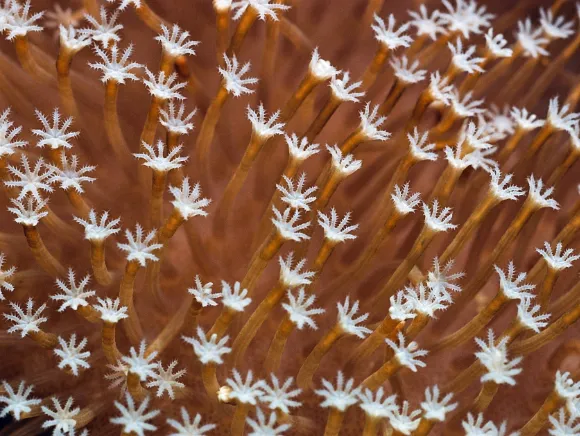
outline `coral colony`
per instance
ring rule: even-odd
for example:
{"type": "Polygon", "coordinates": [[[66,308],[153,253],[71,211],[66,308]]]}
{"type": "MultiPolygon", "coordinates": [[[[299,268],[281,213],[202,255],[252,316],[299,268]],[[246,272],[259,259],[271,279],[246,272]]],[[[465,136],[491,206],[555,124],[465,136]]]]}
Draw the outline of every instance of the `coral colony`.
{"type": "Polygon", "coordinates": [[[576,112],[579,100],[580,3],[571,0],[502,2],[490,0],[434,0],[428,1],[340,0],[78,0],[60,5],[48,0],[1,0],[0,27],[5,38],[0,55],[0,174],[3,206],[0,221],[0,301],[1,311],[0,434],[13,435],[385,435],[580,435],[580,284],[578,277],[580,114],[576,112]]]}

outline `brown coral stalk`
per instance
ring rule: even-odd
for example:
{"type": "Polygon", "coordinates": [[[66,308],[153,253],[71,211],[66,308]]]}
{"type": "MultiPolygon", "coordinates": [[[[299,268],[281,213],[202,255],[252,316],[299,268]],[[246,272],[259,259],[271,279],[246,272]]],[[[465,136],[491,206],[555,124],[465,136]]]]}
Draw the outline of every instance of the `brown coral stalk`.
{"type": "Polygon", "coordinates": [[[364,380],[360,387],[374,390],[380,386],[388,379],[398,371],[401,367],[400,363],[396,358],[392,358],[392,359],[383,364],[380,368],[364,380]]]}
{"type": "Polygon", "coordinates": [[[380,44],[371,62],[368,66],[363,74],[362,78],[362,82],[361,89],[366,90],[370,88],[376,80],[378,74],[383,67],[390,54],[390,50],[382,44],[380,44]]]}
{"type": "Polygon", "coordinates": [[[288,315],[284,315],[284,317],[280,323],[276,331],[273,339],[268,350],[267,356],[264,365],[265,372],[276,372],[280,365],[280,363],[287,340],[290,334],[294,331],[295,325],[290,319],[288,315]]]}
{"type": "Polygon", "coordinates": [[[222,85],[221,85],[215,97],[212,101],[203,120],[195,145],[198,164],[202,168],[204,167],[208,156],[209,148],[212,142],[215,133],[215,129],[219,120],[222,108],[226,101],[229,94],[226,88],[222,85]]]}
{"type": "Polygon", "coordinates": [[[457,346],[471,339],[485,327],[509,300],[501,290],[497,294],[488,304],[488,305],[466,324],[463,327],[439,341],[430,348],[430,352],[439,351],[451,347],[457,346]]]}
{"type": "Polygon", "coordinates": [[[70,68],[74,54],[72,51],[62,44],[61,44],[56,63],[56,67],[59,93],[65,110],[68,114],[77,118],[79,113],[72,88],[70,74],[70,68]]]}
{"type": "Polygon", "coordinates": [[[224,60],[223,55],[226,51],[228,47],[229,40],[230,26],[230,8],[220,9],[216,10],[216,26],[217,34],[216,47],[216,51],[217,61],[219,65],[223,65],[224,60]]]}
{"type": "Polygon", "coordinates": [[[44,348],[51,349],[55,348],[58,343],[58,336],[54,334],[45,332],[42,330],[34,332],[34,331],[29,332],[28,335],[31,339],[44,348]]]}
{"type": "Polygon", "coordinates": [[[112,282],[112,276],[107,267],[105,259],[105,240],[93,240],[90,242],[91,246],[91,263],[94,277],[99,284],[103,286],[109,286],[112,282]]]}
{"type": "Polygon", "coordinates": [[[159,171],[154,169],[152,173],[152,185],[150,205],[150,218],[152,227],[157,228],[161,225],[163,218],[163,196],[166,186],[167,176],[167,172],[159,171]]]}
{"type": "Polygon", "coordinates": [[[116,342],[116,323],[104,321],[102,329],[102,346],[104,354],[107,360],[111,364],[115,364],[119,361],[122,356],[117,347],[116,342]]]}
{"type": "Polygon", "coordinates": [[[179,308],[173,316],[147,348],[146,355],[156,352],[160,354],[167,348],[183,328],[193,303],[194,297],[188,294],[184,299],[179,308]]]}
{"type": "Polygon", "coordinates": [[[232,420],[231,427],[231,436],[243,436],[246,422],[246,418],[250,410],[251,405],[244,403],[237,403],[232,420]]]}
{"type": "Polygon", "coordinates": [[[217,230],[219,233],[223,232],[226,220],[229,213],[231,213],[233,204],[236,197],[243,186],[251,167],[254,163],[258,154],[267,140],[259,134],[253,133],[247,147],[241,160],[226,186],[223,196],[218,206],[216,221],[217,230]]]}
{"type": "Polygon", "coordinates": [[[524,425],[520,431],[520,436],[535,436],[545,426],[548,421],[548,417],[560,407],[564,401],[560,397],[556,391],[552,391],[546,399],[540,408],[528,422],[524,425]]]}
{"type": "Polygon", "coordinates": [[[106,81],[105,90],[104,119],[107,137],[115,155],[125,161],[130,152],[121,127],[118,115],[117,101],[119,84],[113,80],[106,81]]]}
{"type": "Polygon", "coordinates": [[[234,318],[238,312],[226,306],[224,306],[220,314],[207,334],[208,338],[215,334],[220,338],[225,335],[229,326],[230,326],[234,318]]]}
{"type": "Polygon", "coordinates": [[[338,436],[343,422],[344,417],[344,413],[334,407],[330,408],[325,429],[324,436],[338,436]]]}
{"type": "Polygon", "coordinates": [[[135,8],[136,13],[143,23],[144,23],[152,30],[156,33],[161,33],[161,25],[164,24],[164,20],[157,15],[144,0],[141,0],[141,6],[135,8]]]}
{"type": "Polygon", "coordinates": [[[539,292],[538,299],[542,312],[547,312],[548,307],[554,286],[558,276],[558,271],[557,271],[550,267],[548,267],[543,283],[542,287],[539,292]]]}
{"type": "Polygon", "coordinates": [[[257,307],[244,325],[234,341],[232,347],[231,357],[235,366],[242,359],[248,347],[262,325],[268,317],[273,309],[280,301],[284,295],[285,289],[279,281],[270,291],[257,307]]]}
{"type": "Polygon", "coordinates": [[[36,226],[23,225],[24,233],[29,247],[39,266],[49,274],[53,276],[64,276],[66,273],[65,269],[59,261],[49,252],[44,243],[36,226]]]}
{"type": "Polygon", "coordinates": [[[483,384],[481,389],[478,395],[474,401],[473,410],[477,413],[484,412],[489,406],[497,393],[499,385],[492,381],[488,381],[483,384]]]}
{"type": "Polygon", "coordinates": [[[390,277],[388,281],[374,297],[372,302],[375,302],[382,298],[388,298],[398,289],[399,289],[406,279],[409,273],[417,262],[425,250],[429,245],[437,233],[425,225],[417,237],[411,249],[404,260],[390,277]]]}
{"type": "Polygon", "coordinates": [[[328,99],[316,117],[312,122],[303,136],[311,143],[318,136],[329,120],[336,111],[342,102],[341,100],[336,97],[331,93],[328,99]]]}
{"type": "Polygon", "coordinates": [[[231,56],[239,51],[248,32],[254,23],[257,18],[257,13],[252,6],[248,6],[240,19],[239,23],[233,35],[228,48],[227,51],[228,56],[232,57],[231,56]]]}
{"type": "Polygon", "coordinates": [[[158,123],[159,115],[162,103],[164,103],[158,97],[152,96],[147,116],[140,138],[140,142],[139,146],[141,151],[144,151],[143,143],[152,145],[155,139],[155,135],[158,123]]]}
{"type": "Polygon", "coordinates": [[[120,284],[119,298],[122,305],[127,307],[128,318],[122,320],[125,332],[133,344],[139,343],[144,334],[136,312],[133,299],[134,291],[134,284],[137,273],[140,268],[140,264],[136,261],[128,261],[126,265],[124,274],[120,284]]]}
{"type": "Polygon", "coordinates": [[[220,386],[218,382],[216,373],[217,367],[216,363],[210,362],[211,363],[204,364],[201,371],[202,377],[202,381],[207,394],[209,398],[213,403],[217,403],[217,396],[220,386]]]}
{"type": "Polygon", "coordinates": [[[329,351],[333,345],[344,333],[342,327],[337,322],[330,331],[325,334],[306,358],[301,366],[297,376],[297,384],[300,388],[305,390],[312,387],[312,379],[320,364],[323,358],[329,351]]]}
{"type": "Polygon", "coordinates": [[[254,286],[263,271],[269,262],[279,250],[282,245],[285,241],[279,233],[275,229],[258,250],[251,261],[245,276],[244,277],[241,282],[241,287],[248,289],[248,293],[251,294],[254,286]]]}
{"type": "Polygon", "coordinates": [[[32,55],[29,41],[27,35],[19,35],[14,38],[15,49],[19,61],[22,67],[30,74],[43,81],[50,81],[52,78],[36,61],[32,55]]]}

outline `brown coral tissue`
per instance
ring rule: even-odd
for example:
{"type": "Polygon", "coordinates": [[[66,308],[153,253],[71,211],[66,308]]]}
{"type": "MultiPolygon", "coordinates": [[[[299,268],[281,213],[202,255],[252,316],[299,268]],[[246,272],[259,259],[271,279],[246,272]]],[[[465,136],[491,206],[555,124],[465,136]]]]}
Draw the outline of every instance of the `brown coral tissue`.
{"type": "Polygon", "coordinates": [[[355,435],[580,436],[580,246],[580,71],[580,4],[570,0],[61,0],[0,0],[0,257],[0,436],[50,435],[255,435],[355,435]]]}

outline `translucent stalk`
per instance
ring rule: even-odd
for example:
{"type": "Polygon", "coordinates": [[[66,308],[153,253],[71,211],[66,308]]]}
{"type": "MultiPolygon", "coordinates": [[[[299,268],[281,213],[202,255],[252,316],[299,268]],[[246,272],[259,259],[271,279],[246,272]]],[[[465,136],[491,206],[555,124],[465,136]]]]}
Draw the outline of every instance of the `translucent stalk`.
{"type": "Polygon", "coordinates": [[[216,51],[217,61],[220,66],[224,63],[223,55],[226,51],[228,47],[229,42],[230,12],[230,8],[226,9],[216,10],[216,26],[217,32],[216,51]]]}
{"type": "Polygon", "coordinates": [[[266,241],[262,245],[259,249],[257,255],[255,255],[251,261],[247,271],[241,283],[241,287],[248,289],[249,296],[251,294],[254,286],[268,263],[277,253],[285,241],[278,232],[274,230],[266,241]]]}
{"type": "Polygon", "coordinates": [[[481,389],[479,393],[474,402],[473,408],[474,412],[479,413],[485,412],[493,400],[498,390],[498,384],[492,381],[488,381],[483,384],[481,389]]]}
{"type": "Polygon", "coordinates": [[[304,101],[320,81],[309,72],[308,72],[301,82],[296,90],[287,102],[281,112],[280,121],[286,123],[292,118],[304,101]]]}
{"type": "Polygon", "coordinates": [[[47,333],[42,330],[35,332],[29,332],[27,336],[28,336],[39,345],[44,348],[48,349],[52,349],[56,347],[58,343],[58,336],[51,333],[47,333]]]}
{"type": "Polygon", "coordinates": [[[398,79],[395,80],[388,93],[387,96],[379,108],[379,113],[383,115],[389,115],[394,108],[397,103],[400,99],[408,85],[398,79]]]}
{"type": "Polygon", "coordinates": [[[104,320],[102,330],[102,346],[104,354],[107,360],[111,364],[115,364],[119,361],[122,356],[117,347],[116,342],[116,323],[105,321],[104,320]]]}
{"type": "Polygon", "coordinates": [[[344,417],[344,413],[337,409],[330,407],[327,422],[325,428],[324,436],[338,436],[341,429],[344,417]]]}
{"type": "Polygon", "coordinates": [[[85,218],[89,215],[91,208],[84,199],[82,195],[73,188],[68,188],[65,192],[71,204],[75,209],[78,215],[85,218]]]}
{"type": "Polygon", "coordinates": [[[373,416],[366,414],[365,415],[365,427],[364,425],[362,436],[376,436],[378,431],[379,421],[379,419],[373,416]]]}
{"type": "Polygon", "coordinates": [[[363,75],[361,89],[364,90],[368,90],[375,82],[379,72],[383,68],[385,63],[389,56],[390,52],[388,48],[382,44],[380,44],[371,62],[368,66],[363,75]]]}
{"type": "Polygon", "coordinates": [[[217,233],[223,233],[227,217],[232,211],[234,201],[241,189],[256,158],[266,141],[263,137],[257,134],[253,133],[249,143],[240,162],[236,168],[227,185],[217,211],[217,217],[215,222],[217,233]]]}
{"type": "Polygon", "coordinates": [[[105,240],[90,240],[91,248],[91,263],[94,277],[99,284],[106,287],[111,285],[113,279],[111,274],[108,270],[105,259],[105,240]]]}
{"type": "Polygon", "coordinates": [[[312,122],[303,136],[303,137],[307,138],[308,142],[312,143],[326,125],[329,120],[336,111],[342,102],[341,100],[337,98],[332,93],[316,117],[312,122]]]}
{"type": "Polygon", "coordinates": [[[276,307],[285,294],[285,289],[279,281],[270,291],[257,307],[244,325],[233,343],[231,355],[232,361],[235,367],[242,360],[248,347],[262,325],[270,315],[274,307],[276,307]]]}
{"type": "Polygon", "coordinates": [[[141,151],[145,150],[143,147],[143,142],[152,145],[155,139],[155,135],[158,123],[160,110],[162,101],[156,97],[152,97],[147,116],[140,138],[139,146],[141,151]]]}
{"type": "Polygon", "coordinates": [[[120,284],[119,298],[122,305],[127,307],[128,318],[123,319],[122,321],[125,332],[132,344],[138,344],[143,336],[143,331],[134,306],[134,284],[137,273],[141,267],[137,261],[128,261],[126,265],[124,274],[120,284]]]}
{"type": "Polygon", "coordinates": [[[417,237],[411,249],[404,260],[390,277],[388,281],[374,297],[373,302],[389,297],[395,293],[400,288],[407,278],[408,275],[438,232],[433,231],[424,225],[420,233],[417,237]]]}
{"type": "Polygon", "coordinates": [[[303,362],[297,376],[297,385],[304,390],[312,388],[312,379],[320,364],[323,358],[330,350],[334,344],[344,333],[344,332],[340,325],[337,323],[330,331],[323,336],[303,362]]]}
{"type": "Polygon", "coordinates": [[[288,315],[285,315],[278,327],[269,348],[264,366],[265,371],[269,373],[274,373],[278,370],[286,343],[289,336],[291,334],[295,327],[294,323],[290,319],[288,315]]]}
{"type": "Polygon", "coordinates": [[[520,436],[534,436],[544,428],[548,421],[548,417],[558,409],[564,402],[556,392],[552,391],[546,399],[540,408],[528,422],[524,425],[520,431],[520,436]]]}
{"type": "Polygon", "coordinates": [[[226,306],[224,306],[220,314],[207,334],[207,337],[210,337],[215,334],[220,338],[224,336],[231,323],[238,312],[235,311],[226,306]]]}
{"type": "Polygon", "coordinates": [[[499,257],[515,239],[525,224],[537,209],[535,203],[528,198],[524,203],[516,216],[498,242],[489,257],[482,262],[474,277],[464,289],[450,310],[447,315],[454,314],[464,306],[483,286],[487,282],[493,271],[493,266],[499,257]]]}
{"type": "Polygon", "coordinates": [[[438,351],[452,347],[455,347],[471,339],[479,333],[493,318],[509,300],[501,290],[497,294],[488,304],[488,305],[466,324],[460,329],[444,338],[435,344],[430,348],[430,352],[438,351]]]}
{"type": "Polygon", "coordinates": [[[19,35],[14,38],[14,44],[17,57],[24,70],[42,81],[49,81],[53,78],[39,65],[31,54],[30,45],[27,35],[19,35]]]}
{"type": "Polygon", "coordinates": [[[364,380],[360,387],[365,388],[375,390],[379,387],[384,383],[401,368],[401,366],[397,359],[393,358],[384,364],[376,371],[364,380]]]}
{"type": "Polygon", "coordinates": [[[462,226],[461,226],[451,242],[440,257],[440,263],[445,264],[456,257],[467,242],[469,242],[473,234],[479,227],[488,214],[499,202],[492,193],[488,192],[483,201],[479,203],[462,226]]]}
{"type": "Polygon", "coordinates": [[[219,89],[216,96],[209,106],[201,126],[196,142],[196,155],[199,165],[205,165],[208,157],[209,148],[212,142],[217,124],[219,120],[222,108],[226,101],[228,94],[226,88],[222,85],[219,89]]]}
{"type": "Polygon", "coordinates": [[[250,5],[248,6],[240,19],[239,23],[233,35],[229,46],[227,50],[228,56],[232,57],[231,56],[239,51],[246,37],[248,32],[254,23],[257,17],[257,14],[254,8],[250,5]]]}
{"type": "Polygon", "coordinates": [[[74,96],[71,83],[70,72],[70,68],[74,54],[72,51],[61,44],[56,63],[56,67],[59,92],[63,106],[67,114],[78,118],[78,108],[74,96]]]}
{"type": "Polygon", "coordinates": [[[524,355],[532,352],[547,344],[564,332],[567,328],[576,322],[580,317],[580,304],[578,304],[538,334],[514,344],[510,349],[511,352],[516,355],[524,355]]]}
{"type": "Polygon", "coordinates": [[[433,427],[435,423],[435,422],[432,421],[425,418],[422,418],[417,429],[413,432],[413,436],[425,436],[429,434],[433,427]]]}
{"type": "Polygon", "coordinates": [[[187,295],[177,311],[153,341],[147,348],[146,355],[156,352],[160,354],[166,349],[167,349],[174,339],[182,331],[194,299],[192,295],[187,295]]]}
{"type": "Polygon", "coordinates": [[[243,403],[237,403],[233,416],[231,426],[231,436],[243,436],[246,422],[246,418],[249,412],[251,405],[243,403]]]}
{"type": "Polygon", "coordinates": [[[41,268],[49,274],[53,276],[59,276],[64,277],[66,273],[65,269],[59,261],[49,252],[44,243],[36,226],[23,225],[24,233],[29,247],[34,257],[41,268]]]}
{"type": "Polygon", "coordinates": [[[129,148],[126,141],[119,121],[117,104],[118,90],[118,83],[113,80],[108,80],[105,86],[105,96],[104,115],[105,129],[108,140],[116,156],[124,161],[130,154],[129,148]]]}
{"type": "Polygon", "coordinates": [[[164,20],[157,15],[149,6],[145,1],[146,0],[141,0],[141,6],[135,8],[136,13],[143,23],[144,23],[152,30],[157,34],[161,33],[161,24],[164,24],[164,20]]]}
{"type": "Polygon", "coordinates": [[[558,272],[552,268],[548,267],[543,283],[538,296],[538,299],[540,306],[542,312],[547,312],[553,290],[556,281],[558,276],[558,272]]]}
{"type": "Polygon", "coordinates": [[[208,363],[203,365],[202,366],[202,381],[207,394],[209,398],[213,403],[217,403],[217,394],[220,388],[217,378],[216,371],[217,367],[215,363],[208,363]]]}
{"type": "Polygon", "coordinates": [[[375,330],[357,346],[351,355],[347,363],[348,366],[355,368],[357,367],[381,346],[385,343],[385,339],[395,340],[398,334],[403,328],[406,322],[402,321],[393,320],[387,315],[375,330]]]}

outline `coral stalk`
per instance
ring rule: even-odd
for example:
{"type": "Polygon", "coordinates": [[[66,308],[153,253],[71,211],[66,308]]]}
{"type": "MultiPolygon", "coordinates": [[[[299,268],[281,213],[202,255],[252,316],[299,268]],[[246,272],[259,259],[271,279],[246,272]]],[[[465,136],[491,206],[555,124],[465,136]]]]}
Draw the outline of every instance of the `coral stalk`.
{"type": "Polygon", "coordinates": [[[297,384],[300,388],[305,390],[312,387],[312,379],[320,364],[323,358],[329,351],[333,345],[343,334],[343,330],[339,324],[335,324],[333,328],[321,338],[314,348],[306,358],[303,363],[297,375],[297,384]]]}
{"type": "Polygon", "coordinates": [[[206,336],[210,337],[215,334],[220,338],[224,335],[231,324],[237,312],[233,310],[226,306],[224,306],[220,314],[206,336]]]}
{"type": "Polygon", "coordinates": [[[66,273],[65,269],[59,261],[49,252],[44,243],[36,226],[23,225],[24,233],[29,247],[39,266],[49,274],[53,276],[64,276],[66,273]]]}
{"type": "Polygon", "coordinates": [[[70,68],[74,54],[71,50],[66,47],[65,45],[61,44],[56,63],[56,67],[59,93],[65,110],[70,116],[78,117],[78,110],[71,85],[70,68]]]}
{"type": "Polygon", "coordinates": [[[373,390],[377,389],[381,385],[401,368],[401,366],[397,359],[393,358],[385,363],[376,371],[364,380],[361,385],[363,388],[367,388],[373,390]]]}
{"type": "Polygon", "coordinates": [[[41,330],[35,332],[33,331],[28,334],[32,340],[33,340],[38,344],[44,348],[49,349],[53,349],[58,343],[58,339],[57,335],[51,333],[47,333],[41,330]]]}
{"type": "Polygon", "coordinates": [[[196,155],[199,165],[205,165],[208,156],[209,148],[212,142],[215,132],[216,127],[220,117],[221,110],[227,99],[228,93],[227,89],[222,84],[210,105],[203,120],[196,142],[196,155]]]}
{"type": "Polygon", "coordinates": [[[267,356],[264,364],[264,368],[268,373],[272,372],[276,372],[280,365],[281,360],[286,343],[289,336],[293,331],[295,326],[293,322],[290,319],[288,315],[285,315],[278,327],[268,350],[267,356]]]}
{"type": "Polygon", "coordinates": [[[137,344],[143,336],[143,331],[136,312],[133,299],[134,291],[134,284],[137,273],[141,267],[137,261],[128,261],[126,265],[124,274],[120,284],[119,298],[120,298],[121,305],[127,307],[128,318],[122,320],[125,332],[133,344],[137,344]]]}
{"type": "Polygon", "coordinates": [[[485,327],[509,300],[501,290],[497,294],[488,304],[485,308],[481,311],[465,325],[460,329],[444,338],[435,344],[430,350],[431,352],[438,351],[459,345],[471,339],[485,327]]]}
{"type": "Polygon", "coordinates": [[[190,311],[190,308],[193,303],[193,296],[188,295],[181,304],[176,312],[168,323],[164,326],[162,330],[147,348],[145,355],[149,355],[156,352],[160,354],[170,345],[172,341],[180,332],[185,324],[187,318],[190,311]]]}
{"type": "Polygon", "coordinates": [[[378,74],[383,67],[385,63],[388,58],[390,51],[384,44],[380,44],[371,62],[368,66],[363,75],[362,80],[362,84],[361,89],[366,90],[372,86],[376,79],[378,74]]]}
{"type": "Polygon", "coordinates": [[[111,364],[115,364],[121,359],[121,354],[118,349],[116,343],[116,323],[105,321],[104,320],[102,330],[102,346],[104,354],[107,360],[111,364]]]}
{"type": "Polygon", "coordinates": [[[117,103],[118,91],[119,84],[113,80],[108,80],[105,86],[104,124],[106,133],[110,144],[116,156],[125,160],[129,153],[129,149],[119,122],[117,103]]]}
{"type": "Polygon", "coordinates": [[[91,248],[91,263],[94,277],[99,284],[103,286],[109,286],[112,282],[112,276],[107,267],[105,259],[105,240],[90,240],[91,248]]]}
{"type": "Polygon", "coordinates": [[[343,421],[344,417],[344,413],[336,408],[330,408],[325,429],[324,436],[338,436],[339,433],[342,426],[343,421]]]}
{"type": "Polygon", "coordinates": [[[255,336],[259,329],[268,317],[273,309],[280,301],[284,295],[285,289],[279,281],[270,291],[257,307],[244,325],[233,343],[231,356],[235,366],[242,359],[248,347],[255,336]]]}
{"type": "Polygon", "coordinates": [[[24,70],[39,79],[45,81],[51,80],[51,76],[38,64],[32,55],[28,36],[24,35],[19,35],[14,38],[15,49],[19,61],[24,70]]]}
{"type": "Polygon", "coordinates": [[[153,169],[152,174],[152,187],[150,205],[150,213],[151,225],[153,228],[157,228],[161,225],[163,218],[163,196],[166,186],[167,176],[167,172],[153,169]]]}
{"type": "Polygon", "coordinates": [[[499,385],[492,381],[486,381],[483,385],[478,395],[474,401],[473,410],[478,413],[483,412],[487,409],[493,400],[498,390],[499,385]]]}
{"type": "Polygon", "coordinates": [[[542,430],[548,421],[548,417],[560,407],[564,403],[556,391],[552,391],[546,399],[540,408],[528,422],[524,425],[520,431],[520,436],[533,436],[542,430]]]}
{"type": "Polygon", "coordinates": [[[246,418],[251,406],[248,404],[239,402],[236,406],[232,420],[231,427],[231,436],[243,436],[246,422],[246,418]]]}
{"type": "Polygon", "coordinates": [[[258,16],[256,11],[252,6],[248,6],[244,12],[241,17],[238,25],[231,39],[230,44],[227,50],[228,57],[230,57],[239,51],[245,39],[248,32],[254,23],[258,16]]]}
{"type": "Polygon", "coordinates": [[[210,363],[204,364],[201,371],[202,377],[202,381],[207,394],[209,398],[213,402],[217,402],[217,396],[220,386],[218,382],[216,373],[217,365],[211,361],[210,363]]]}
{"type": "Polygon", "coordinates": [[[274,230],[258,250],[258,252],[251,261],[245,276],[244,277],[241,282],[241,287],[247,289],[250,295],[255,284],[268,263],[278,251],[284,242],[284,240],[278,232],[274,230]]]}
{"type": "Polygon", "coordinates": [[[425,225],[417,237],[411,249],[399,266],[391,276],[387,282],[375,296],[373,300],[375,302],[381,298],[390,297],[398,289],[399,289],[406,279],[409,273],[433,239],[437,232],[435,232],[425,225]]]}

